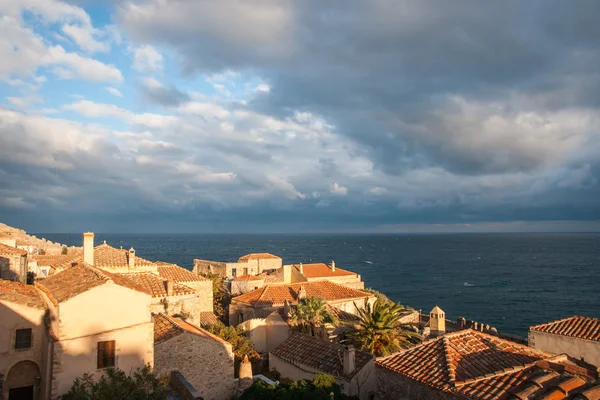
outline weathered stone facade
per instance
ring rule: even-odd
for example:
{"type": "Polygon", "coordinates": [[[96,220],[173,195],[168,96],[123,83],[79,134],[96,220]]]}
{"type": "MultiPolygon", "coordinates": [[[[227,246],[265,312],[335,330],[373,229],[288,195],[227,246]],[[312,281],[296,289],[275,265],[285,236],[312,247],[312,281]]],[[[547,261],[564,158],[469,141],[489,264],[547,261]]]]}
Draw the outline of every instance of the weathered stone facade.
{"type": "Polygon", "coordinates": [[[154,354],[154,368],[158,374],[169,373],[173,370],[178,370],[204,399],[219,400],[228,400],[232,397],[234,388],[234,358],[230,344],[197,335],[187,332],[183,332],[177,336],[155,345],[154,354]]]}
{"type": "Polygon", "coordinates": [[[454,400],[460,398],[451,394],[442,392],[420,383],[378,366],[376,366],[375,370],[377,381],[376,393],[377,399],[384,400],[417,400],[421,399],[434,400],[454,400]]]}
{"type": "Polygon", "coordinates": [[[0,253],[0,278],[7,280],[25,282],[27,273],[27,254],[20,255],[16,254],[4,254],[0,253]]]}

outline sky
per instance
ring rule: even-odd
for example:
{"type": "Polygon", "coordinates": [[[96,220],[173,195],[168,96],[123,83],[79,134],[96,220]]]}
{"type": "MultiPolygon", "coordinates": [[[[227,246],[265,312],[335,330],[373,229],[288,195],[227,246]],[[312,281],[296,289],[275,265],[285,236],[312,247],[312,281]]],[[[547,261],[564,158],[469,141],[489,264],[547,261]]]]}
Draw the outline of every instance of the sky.
{"type": "Polygon", "coordinates": [[[0,3],[0,221],[35,232],[309,232],[600,231],[600,23],[600,1],[570,2],[546,0],[488,2],[482,1],[409,0],[344,1],[140,0],[98,1],[19,0],[0,3]]]}

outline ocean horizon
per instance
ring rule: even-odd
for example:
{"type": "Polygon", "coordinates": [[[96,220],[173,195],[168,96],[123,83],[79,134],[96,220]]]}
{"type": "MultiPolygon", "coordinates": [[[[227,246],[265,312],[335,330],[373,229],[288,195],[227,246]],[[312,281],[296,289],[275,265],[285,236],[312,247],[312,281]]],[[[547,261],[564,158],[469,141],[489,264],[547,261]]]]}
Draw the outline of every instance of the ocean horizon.
{"type": "MultiPolygon", "coordinates": [[[[233,261],[250,252],[269,252],[282,257],[284,263],[336,262],[336,266],[361,274],[366,287],[381,291],[393,300],[427,313],[436,305],[442,308],[450,320],[460,316],[493,326],[502,332],[526,336],[529,326],[573,315],[600,317],[600,294],[597,289],[600,260],[600,233],[579,233],[386,233],[276,234],[174,234],[96,233],[95,244],[100,244],[104,241],[113,246],[127,248],[134,247],[138,256],[154,261],[167,261],[191,270],[194,258],[222,261],[233,261]]],[[[36,233],[35,236],[70,245],[81,246],[81,234],[36,233]]]]}

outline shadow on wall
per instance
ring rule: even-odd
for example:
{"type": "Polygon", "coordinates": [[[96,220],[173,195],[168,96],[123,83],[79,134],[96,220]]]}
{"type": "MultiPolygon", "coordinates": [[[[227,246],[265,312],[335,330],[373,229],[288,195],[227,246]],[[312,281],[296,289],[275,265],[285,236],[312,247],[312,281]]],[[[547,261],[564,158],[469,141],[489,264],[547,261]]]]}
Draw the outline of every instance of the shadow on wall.
{"type": "Polygon", "coordinates": [[[0,256],[0,278],[3,279],[13,281],[18,281],[19,279],[18,275],[13,271],[10,268],[10,259],[6,257],[0,256]]]}

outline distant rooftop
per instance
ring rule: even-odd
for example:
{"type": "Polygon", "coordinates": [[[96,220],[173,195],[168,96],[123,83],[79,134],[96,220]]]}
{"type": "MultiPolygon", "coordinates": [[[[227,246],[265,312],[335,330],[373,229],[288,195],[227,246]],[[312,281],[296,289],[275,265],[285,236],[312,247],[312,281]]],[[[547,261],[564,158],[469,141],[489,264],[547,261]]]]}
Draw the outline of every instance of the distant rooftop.
{"type": "Polygon", "coordinates": [[[10,246],[0,243],[0,255],[13,256],[24,256],[28,254],[29,253],[25,250],[10,246]]]}
{"type": "Polygon", "coordinates": [[[4,301],[35,308],[44,309],[46,308],[46,304],[37,292],[34,286],[16,282],[0,279],[0,301],[4,301]]]}
{"type": "Polygon", "coordinates": [[[238,261],[241,262],[252,260],[269,259],[279,259],[281,258],[277,256],[270,253],[251,253],[240,257],[238,261]]]}
{"type": "MultiPolygon", "coordinates": [[[[302,274],[307,278],[320,278],[340,276],[353,276],[357,275],[356,273],[342,269],[337,267],[333,271],[332,267],[324,263],[314,263],[310,264],[302,264],[302,274]]],[[[300,269],[300,264],[293,264],[291,265],[299,271],[300,269]]]]}
{"type": "Polygon", "coordinates": [[[174,264],[170,264],[162,262],[156,262],[158,273],[161,278],[170,280],[176,282],[195,282],[208,281],[209,279],[201,276],[190,271],[186,269],[174,264]]]}
{"type": "Polygon", "coordinates": [[[596,341],[600,341],[600,320],[596,318],[579,316],[574,316],[566,318],[530,327],[530,330],[535,331],[583,339],[596,341]]]}
{"type": "Polygon", "coordinates": [[[154,340],[155,344],[159,344],[187,332],[217,342],[230,345],[229,343],[199,327],[194,326],[179,318],[165,315],[161,313],[153,316],[154,326],[154,340]]]}
{"type": "MultiPolygon", "coordinates": [[[[152,273],[146,272],[133,273],[117,274],[125,285],[127,285],[131,288],[140,289],[154,298],[163,298],[168,296],[166,285],[166,281],[160,277],[152,273]]],[[[178,283],[173,283],[173,296],[178,296],[194,294],[196,290],[178,283]]]]}

